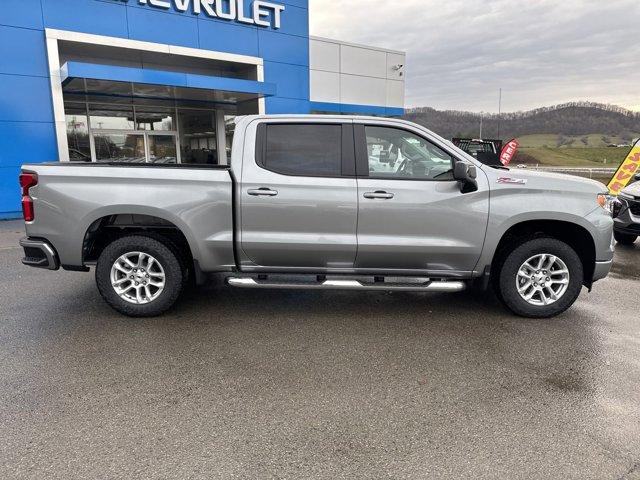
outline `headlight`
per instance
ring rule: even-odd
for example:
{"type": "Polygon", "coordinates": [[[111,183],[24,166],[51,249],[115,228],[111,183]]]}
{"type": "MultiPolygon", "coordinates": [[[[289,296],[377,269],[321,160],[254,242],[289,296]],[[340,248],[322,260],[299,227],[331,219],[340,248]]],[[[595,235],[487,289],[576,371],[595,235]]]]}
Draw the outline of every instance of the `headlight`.
{"type": "Polygon", "coordinates": [[[614,196],[606,194],[597,194],[597,202],[602,208],[608,212],[613,216],[615,209],[615,203],[619,201],[614,196]]]}

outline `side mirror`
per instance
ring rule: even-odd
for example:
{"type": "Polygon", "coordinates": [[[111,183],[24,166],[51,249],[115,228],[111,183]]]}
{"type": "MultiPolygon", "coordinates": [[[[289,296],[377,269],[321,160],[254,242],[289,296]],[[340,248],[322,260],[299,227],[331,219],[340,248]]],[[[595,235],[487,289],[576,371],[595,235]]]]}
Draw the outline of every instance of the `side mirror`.
{"type": "Polygon", "coordinates": [[[476,179],[477,177],[477,170],[475,166],[459,161],[454,164],[454,179],[458,181],[462,194],[477,191],[478,188],[476,179]]]}

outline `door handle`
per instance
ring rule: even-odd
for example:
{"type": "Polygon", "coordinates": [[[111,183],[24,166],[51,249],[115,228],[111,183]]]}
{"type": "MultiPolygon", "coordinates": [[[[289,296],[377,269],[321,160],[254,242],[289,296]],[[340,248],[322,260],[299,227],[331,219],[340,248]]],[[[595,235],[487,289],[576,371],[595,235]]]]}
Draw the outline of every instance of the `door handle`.
{"type": "Polygon", "coordinates": [[[364,198],[371,199],[392,199],[394,198],[394,194],[383,191],[377,191],[375,192],[368,192],[364,194],[364,198]]]}
{"type": "Polygon", "coordinates": [[[278,195],[278,191],[265,187],[261,187],[263,188],[255,189],[250,189],[246,192],[252,196],[268,196],[272,197],[278,195]]]}

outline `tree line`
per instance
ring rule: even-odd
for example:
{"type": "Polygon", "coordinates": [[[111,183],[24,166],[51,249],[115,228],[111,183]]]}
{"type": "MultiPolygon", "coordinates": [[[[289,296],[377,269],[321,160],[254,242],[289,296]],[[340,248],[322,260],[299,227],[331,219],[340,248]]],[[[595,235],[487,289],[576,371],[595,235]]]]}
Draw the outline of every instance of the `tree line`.
{"type": "Polygon", "coordinates": [[[619,106],[585,101],[586,102],[571,102],[532,110],[499,114],[487,114],[450,110],[442,111],[429,107],[407,109],[404,118],[427,127],[445,138],[462,137],[471,137],[475,138],[479,136],[481,117],[484,138],[496,138],[507,139],[530,134],[551,134],[573,136],[587,135],[597,133],[605,136],[616,135],[630,142],[640,131],[640,113],[630,111],[619,106]]]}

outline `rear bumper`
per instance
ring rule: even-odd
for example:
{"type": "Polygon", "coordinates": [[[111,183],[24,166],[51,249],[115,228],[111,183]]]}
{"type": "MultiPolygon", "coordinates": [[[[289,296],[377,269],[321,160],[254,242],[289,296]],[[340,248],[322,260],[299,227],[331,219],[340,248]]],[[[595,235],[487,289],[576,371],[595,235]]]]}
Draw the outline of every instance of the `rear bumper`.
{"type": "Polygon", "coordinates": [[[32,267],[53,270],[58,270],[60,266],[58,257],[54,247],[45,240],[29,238],[25,237],[20,240],[20,245],[24,250],[25,255],[22,261],[23,264],[32,267]]]}

